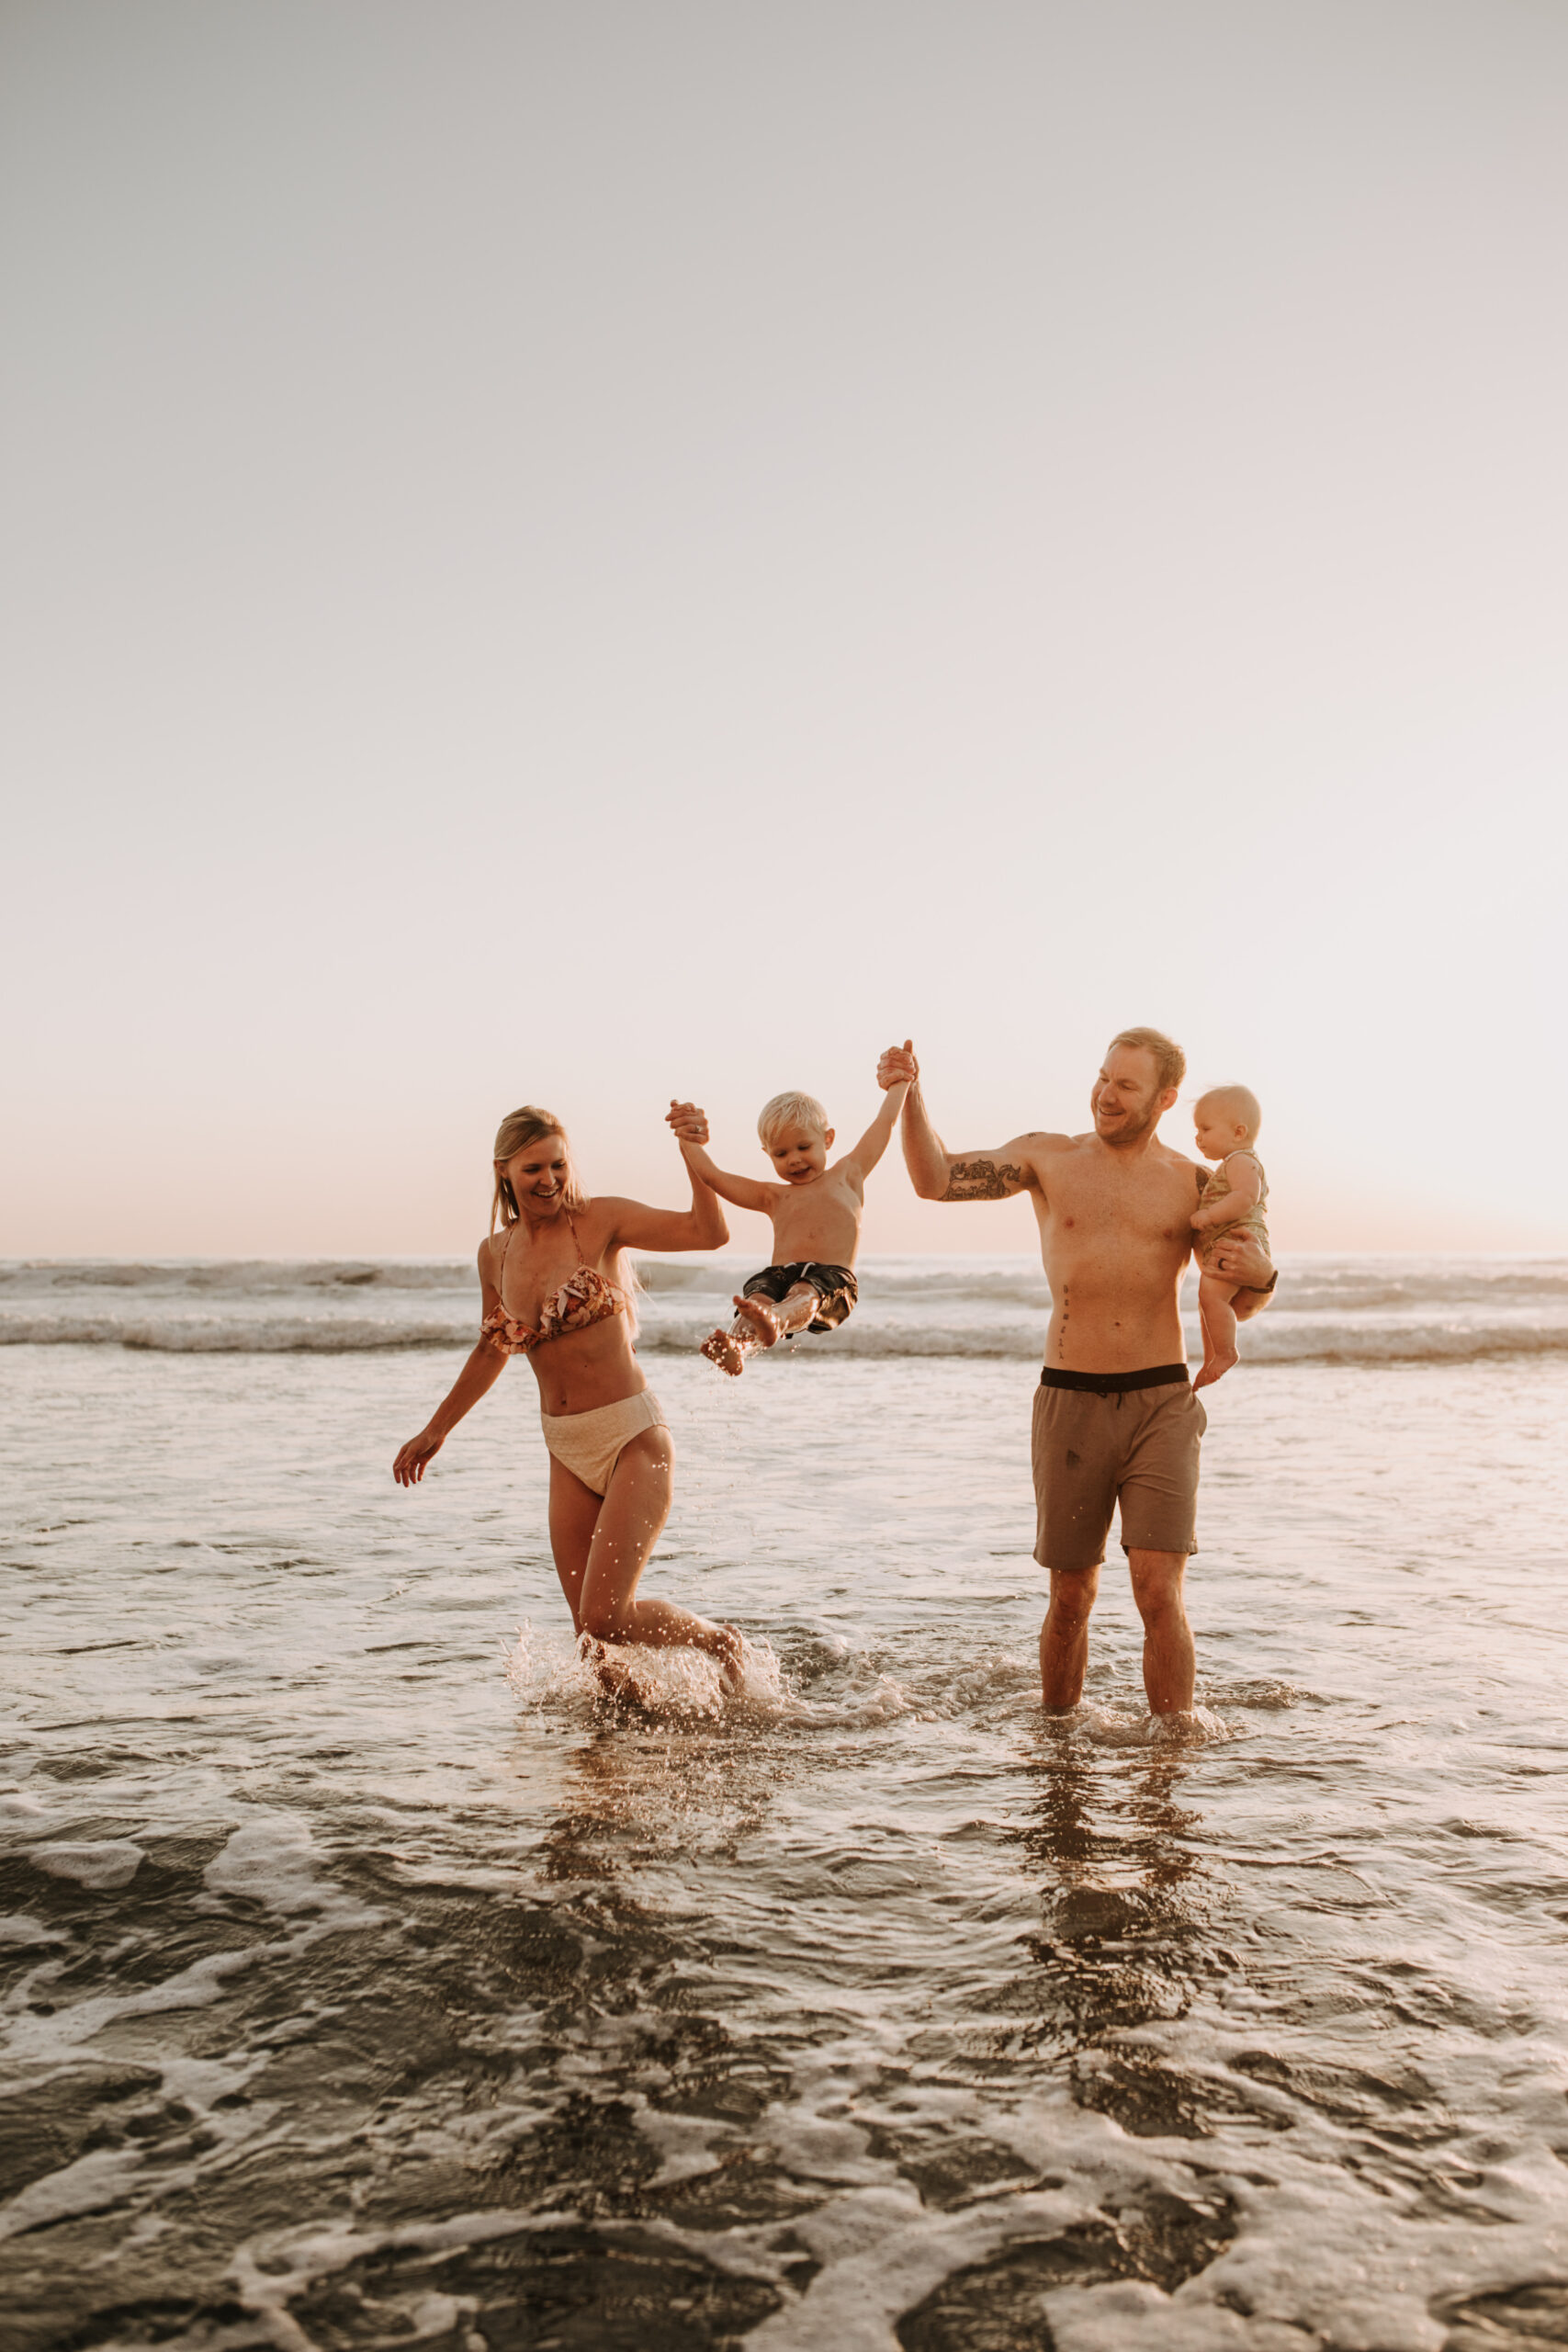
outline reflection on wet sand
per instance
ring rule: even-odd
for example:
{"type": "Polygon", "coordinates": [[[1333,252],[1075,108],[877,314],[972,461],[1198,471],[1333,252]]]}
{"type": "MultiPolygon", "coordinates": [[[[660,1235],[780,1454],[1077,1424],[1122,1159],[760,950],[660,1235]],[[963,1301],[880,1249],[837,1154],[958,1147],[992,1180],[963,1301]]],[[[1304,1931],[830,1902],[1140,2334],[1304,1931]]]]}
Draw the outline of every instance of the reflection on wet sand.
{"type": "Polygon", "coordinates": [[[1089,1742],[1057,1735],[1053,1749],[1030,1770],[1030,1811],[1013,1833],[1041,1894],[1041,1925],[1027,1942],[1052,1985],[1051,2013],[1056,2032],[1078,2042],[1184,2013],[1197,1978],[1223,1973],[1235,1965],[1235,1956],[1219,1944],[1219,1924],[1230,1907],[1227,1888],[1201,1849],[1201,1815],[1176,1801],[1176,1792],[1190,1779],[1190,1768],[1178,1758],[1138,1758],[1111,1769],[1089,1742]]]}

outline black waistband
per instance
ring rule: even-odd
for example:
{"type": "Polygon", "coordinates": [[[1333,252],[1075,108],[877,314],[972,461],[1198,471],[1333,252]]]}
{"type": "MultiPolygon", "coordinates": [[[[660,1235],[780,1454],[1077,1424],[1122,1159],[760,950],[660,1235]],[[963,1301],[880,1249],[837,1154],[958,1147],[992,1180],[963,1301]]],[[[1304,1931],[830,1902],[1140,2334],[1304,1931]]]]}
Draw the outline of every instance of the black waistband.
{"type": "Polygon", "coordinates": [[[1187,1364],[1178,1363],[1124,1373],[1092,1374],[1045,1367],[1041,1374],[1041,1386],[1096,1393],[1103,1396],[1189,1381],[1187,1364]]]}

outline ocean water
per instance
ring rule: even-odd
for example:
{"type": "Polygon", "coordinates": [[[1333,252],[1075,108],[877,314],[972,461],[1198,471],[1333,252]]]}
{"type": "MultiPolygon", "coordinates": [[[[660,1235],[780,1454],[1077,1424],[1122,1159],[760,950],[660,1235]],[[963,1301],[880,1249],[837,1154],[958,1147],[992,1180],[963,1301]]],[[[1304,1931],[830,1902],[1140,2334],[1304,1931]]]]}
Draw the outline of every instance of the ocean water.
{"type": "Polygon", "coordinates": [[[643,1342],[679,1448],[677,1505],[646,1583],[739,1623],[753,1648],[744,1697],[726,1706],[705,1661],[657,1661],[637,1707],[605,1702],[575,1664],[548,1556],[533,1383],[514,1366],[409,1495],[389,1465],[448,1380],[474,1324],[473,1277],[449,1266],[43,1267],[0,1269],[7,1733],[0,1779],[0,2340],[6,2346],[471,2352],[735,2346],[902,2352],[1479,2352],[1568,2341],[1568,1262],[1303,1260],[1209,1402],[1201,1544],[1189,1577],[1202,1713],[1185,1737],[1159,1739],[1145,1715],[1125,1576],[1107,1566],[1085,1709],[1059,1724],[1040,1713],[1027,1429],[1044,1290],[1021,1261],[868,1261],[862,1308],[839,1341],[802,1341],[728,1383],[691,1354],[734,1268],[655,1269],[643,1342]]]}
{"type": "MultiPolygon", "coordinates": [[[[382,1261],[0,1261],[0,1344],[112,1344],[160,1352],[326,1352],[471,1345],[478,1281],[472,1259],[382,1261]]],[[[1247,1359],[1261,1362],[1415,1363],[1568,1352],[1568,1258],[1298,1256],[1277,1304],[1247,1334],[1247,1359]]],[[[811,1343],[817,1355],[1040,1359],[1050,1295],[1037,1260],[1013,1256],[929,1257],[874,1257],[861,1263],[862,1303],[847,1326],[811,1343]]],[[[708,1331],[756,1261],[725,1256],[650,1261],[641,1267],[643,1351],[685,1353],[708,1331]]],[[[1186,1297],[1190,1340],[1197,1345],[1196,1278],[1189,1275],[1186,1297]]]]}

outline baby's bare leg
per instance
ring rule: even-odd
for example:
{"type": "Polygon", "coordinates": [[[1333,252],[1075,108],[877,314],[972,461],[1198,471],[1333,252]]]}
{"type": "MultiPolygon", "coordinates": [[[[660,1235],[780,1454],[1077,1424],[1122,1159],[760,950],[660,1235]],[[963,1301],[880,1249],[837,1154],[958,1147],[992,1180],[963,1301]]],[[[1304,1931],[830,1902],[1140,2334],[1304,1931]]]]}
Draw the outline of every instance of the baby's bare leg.
{"type": "Polygon", "coordinates": [[[1203,1364],[1193,1384],[1195,1390],[1215,1382],[1239,1360],[1235,1343],[1236,1319],[1231,1305],[1239,1285],[1213,1273],[1204,1272],[1201,1275],[1199,1301],[1205,1349],[1203,1364]]]}

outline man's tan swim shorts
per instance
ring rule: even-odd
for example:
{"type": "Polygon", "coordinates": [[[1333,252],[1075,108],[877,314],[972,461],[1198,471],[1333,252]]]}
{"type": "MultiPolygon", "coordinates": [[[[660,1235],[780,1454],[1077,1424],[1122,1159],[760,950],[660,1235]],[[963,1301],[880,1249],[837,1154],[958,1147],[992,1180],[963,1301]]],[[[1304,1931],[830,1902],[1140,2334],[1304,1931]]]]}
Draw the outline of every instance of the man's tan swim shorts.
{"type": "Polygon", "coordinates": [[[1045,1370],[1034,1396],[1032,1458],[1039,1519],[1034,1558],[1043,1566],[1063,1572],[1083,1572],[1102,1563],[1114,1510],[1120,1503],[1122,1547],[1189,1554],[1196,1550],[1195,1527],[1201,1440],[1207,1424],[1204,1408],[1190,1387],[1185,1365],[1169,1365],[1133,1374],[1089,1374],[1045,1370]]]}

